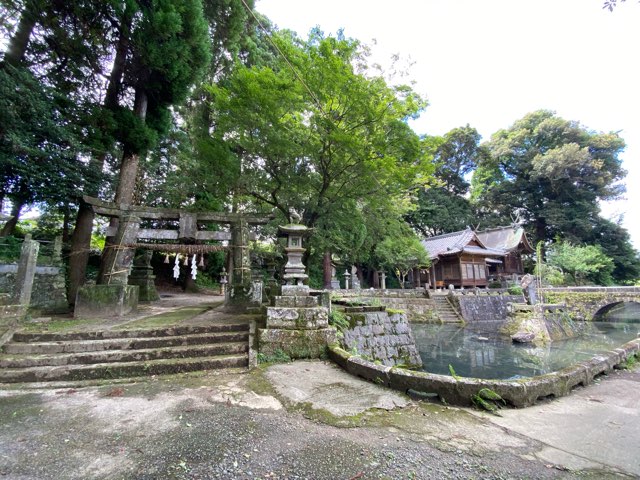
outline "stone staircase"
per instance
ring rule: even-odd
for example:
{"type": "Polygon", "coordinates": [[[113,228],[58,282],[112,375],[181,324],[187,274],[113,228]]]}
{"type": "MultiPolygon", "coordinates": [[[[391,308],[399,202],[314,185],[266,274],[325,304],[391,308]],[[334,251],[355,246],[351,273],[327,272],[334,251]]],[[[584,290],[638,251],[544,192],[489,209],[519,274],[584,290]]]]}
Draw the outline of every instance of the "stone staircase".
{"type": "Polygon", "coordinates": [[[463,322],[463,320],[456,310],[452,306],[449,301],[446,295],[435,295],[431,298],[433,298],[437,314],[439,318],[442,323],[458,323],[463,322]]]}
{"type": "Polygon", "coordinates": [[[204,326],[179,326],[159,329],[133,330],[113,330],[61,333],[30,333],[16,332],[3,347],[0,356],[0,383],[63,381],[74,381],[132,377],[248,366],[249,323],[230,323],[204,326]]]}

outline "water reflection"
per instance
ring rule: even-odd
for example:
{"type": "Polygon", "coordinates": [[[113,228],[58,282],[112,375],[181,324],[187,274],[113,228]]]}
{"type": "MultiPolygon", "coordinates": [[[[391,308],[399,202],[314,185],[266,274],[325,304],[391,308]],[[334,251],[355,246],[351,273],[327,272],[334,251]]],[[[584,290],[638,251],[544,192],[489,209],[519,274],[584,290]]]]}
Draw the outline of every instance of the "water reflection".
{"type": "Polygon", "coordinates": [[[609,350],[638,337],[640,327],[639,323],[613,322],[590,322],[585,324],[583,334],[579,337],[567,340],[553,342],[543,347],[535,347],[531,345],[513,344],[509,338],[498,334],[499,323],[483,322],[462,328],[456,325],[435,325],[413,324],[412,328],[420,354],[424,363],[424,370],[434,373],[449,374],[449,364],[453,367],[457,375],[470,377],[507,379],[534,376],[558,370],[577,362],[591,358],[594,354],[609,350]]]}

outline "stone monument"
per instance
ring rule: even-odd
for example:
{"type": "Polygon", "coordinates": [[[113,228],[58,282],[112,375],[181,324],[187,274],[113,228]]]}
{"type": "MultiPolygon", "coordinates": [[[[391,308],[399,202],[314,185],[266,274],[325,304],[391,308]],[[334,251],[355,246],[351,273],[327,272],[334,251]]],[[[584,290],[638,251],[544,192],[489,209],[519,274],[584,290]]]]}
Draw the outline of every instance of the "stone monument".
{"type": "Polygon", "coordinates": [[[340,283],[337,277],[337,273],[336,268],[333,264],[330,271],[332,271],[331,278],[331,288],[334,289],[340,289],[340,283]]]}
{"type": "Polygon", "coordinates": [[[360,290],[361,289],[361,285],[360,280],[358,276],[357,269],[358,268],[354,265],[351,269],[352,289],[356,290],[360,290]]]}
{"type": "Polygon", "coordinates": [[[536,305],[538,302],[536,287],[536,281],[534,276],[530,274],[525,274],[522,278],[520,282],[521,287],[528,304],[532,305],[536,305]]]}
{"type": "Polygon", "coordinates": [[[138,297],[139,301],[151,302],[159,300],[160,298],[155,286],[155,277],[151,263],[153,252],[150,250],[145,250],[142,254],[134,258],[132,271],[128,279],[128,285],[137,285],[139,288],[139,293],[138,297]]]}

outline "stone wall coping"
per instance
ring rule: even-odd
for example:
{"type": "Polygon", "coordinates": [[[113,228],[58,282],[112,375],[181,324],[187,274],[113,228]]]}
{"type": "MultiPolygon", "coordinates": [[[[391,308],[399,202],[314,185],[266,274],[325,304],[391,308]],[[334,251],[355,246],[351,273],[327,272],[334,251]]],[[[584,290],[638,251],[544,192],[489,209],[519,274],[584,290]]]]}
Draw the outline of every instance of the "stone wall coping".
{"type": "Polygon", "coordinates": [[[329,346],[329,357],[349,373],[388,387],[405,392],[412,390],[418,392],[437,394],[441,400],[451,404],[470,406],[472,396],[484,388],[488,388],[496,392],[512,407],[526,407],[532,405],[541,398],[566,396],[577,385],[585,386],[591,383],[596,376],[608,372],[631,356],[640,354],[640,338],[632,340],[617,348],[594,356],[589,360],[583,361],[549,374],[512,380],[484,379],[451,376],[378,365],[353,355],[336,345],[329,346]]]}
{"type": "MultiPolygon", "coordinates": [[[[60,273],[60,267],[44,266],[36,266],[35,271],[36,274],[45,275],[56,275],[60,273]]],[[[4,274],[11,273],[15,274],[18,270],[18,264],[0,264],[0,274],[4,274]]]]}
{"type": "MultiPolygon", "coordinates": [[[[467,288],[465,289],[451,290],[446,294],[456,296],[515,296],[509,293],[509,289],[503,288],[493,288],[489,289],[481,288],[467,288]]],[[[521,297],[523,295],[515,295],[521,297]]]]}
{"type": "Polygon", "coordinates": [[[586,287],[547,287],[539,289],[543,293],[547,292],[564,293],[606,293],[611,294],[620,293],[627,294],[631,293],[640,294],[640,287],[632,286],[604,287],[584,286],[586,287]]]}
{"type": "Polygon", "coordinates": [[[368,289],[349,289],[348,290],[342,289],[335,289],[329,290],[330,293],[344,297],[379,297],[402,298],[428,298],[428,294],[426,290],[422,288],[420,289],[376,289],[370,288],[368,289]]]}

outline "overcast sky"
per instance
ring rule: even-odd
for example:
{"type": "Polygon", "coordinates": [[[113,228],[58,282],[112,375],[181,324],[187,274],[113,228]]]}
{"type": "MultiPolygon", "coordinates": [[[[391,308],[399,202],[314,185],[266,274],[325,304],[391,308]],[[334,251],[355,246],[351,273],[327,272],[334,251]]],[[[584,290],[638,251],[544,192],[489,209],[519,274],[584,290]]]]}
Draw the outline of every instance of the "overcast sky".
{"type": "Polygon", "coordinates": [[[603,0],[394,0],[257,0],[256,8],[281,28],[291,29],[306,37],[309,30],[318,24],[325,33],[334,33],[342,27],[346,36],[356,38],[372,46],[376,62],[389,65],[391,55],[397,53],[410,64],[410,79],[415,81],[414,89],[427,97],[430,105],[413,127],[420,134],[443,134],[455,127],[469,124],[480,132],[486,141],[499,129],[508,127],[527,113],[541,108],[553,110],[564,119],[579,121],[591,130],[620,132],[628,147],[622,156],[624,167],[628,171],[626,200],[603,206],[603,214],[608,217],[623,213],[625,217],[624,225],[630,231],[636,248],[640,248],[640,165],[637,160],[640,150],[640,70],[638,66],[638,48],[640,44],[640,3],[633,1],[624,2],[611,13],[602,9],[603,0]]]}

